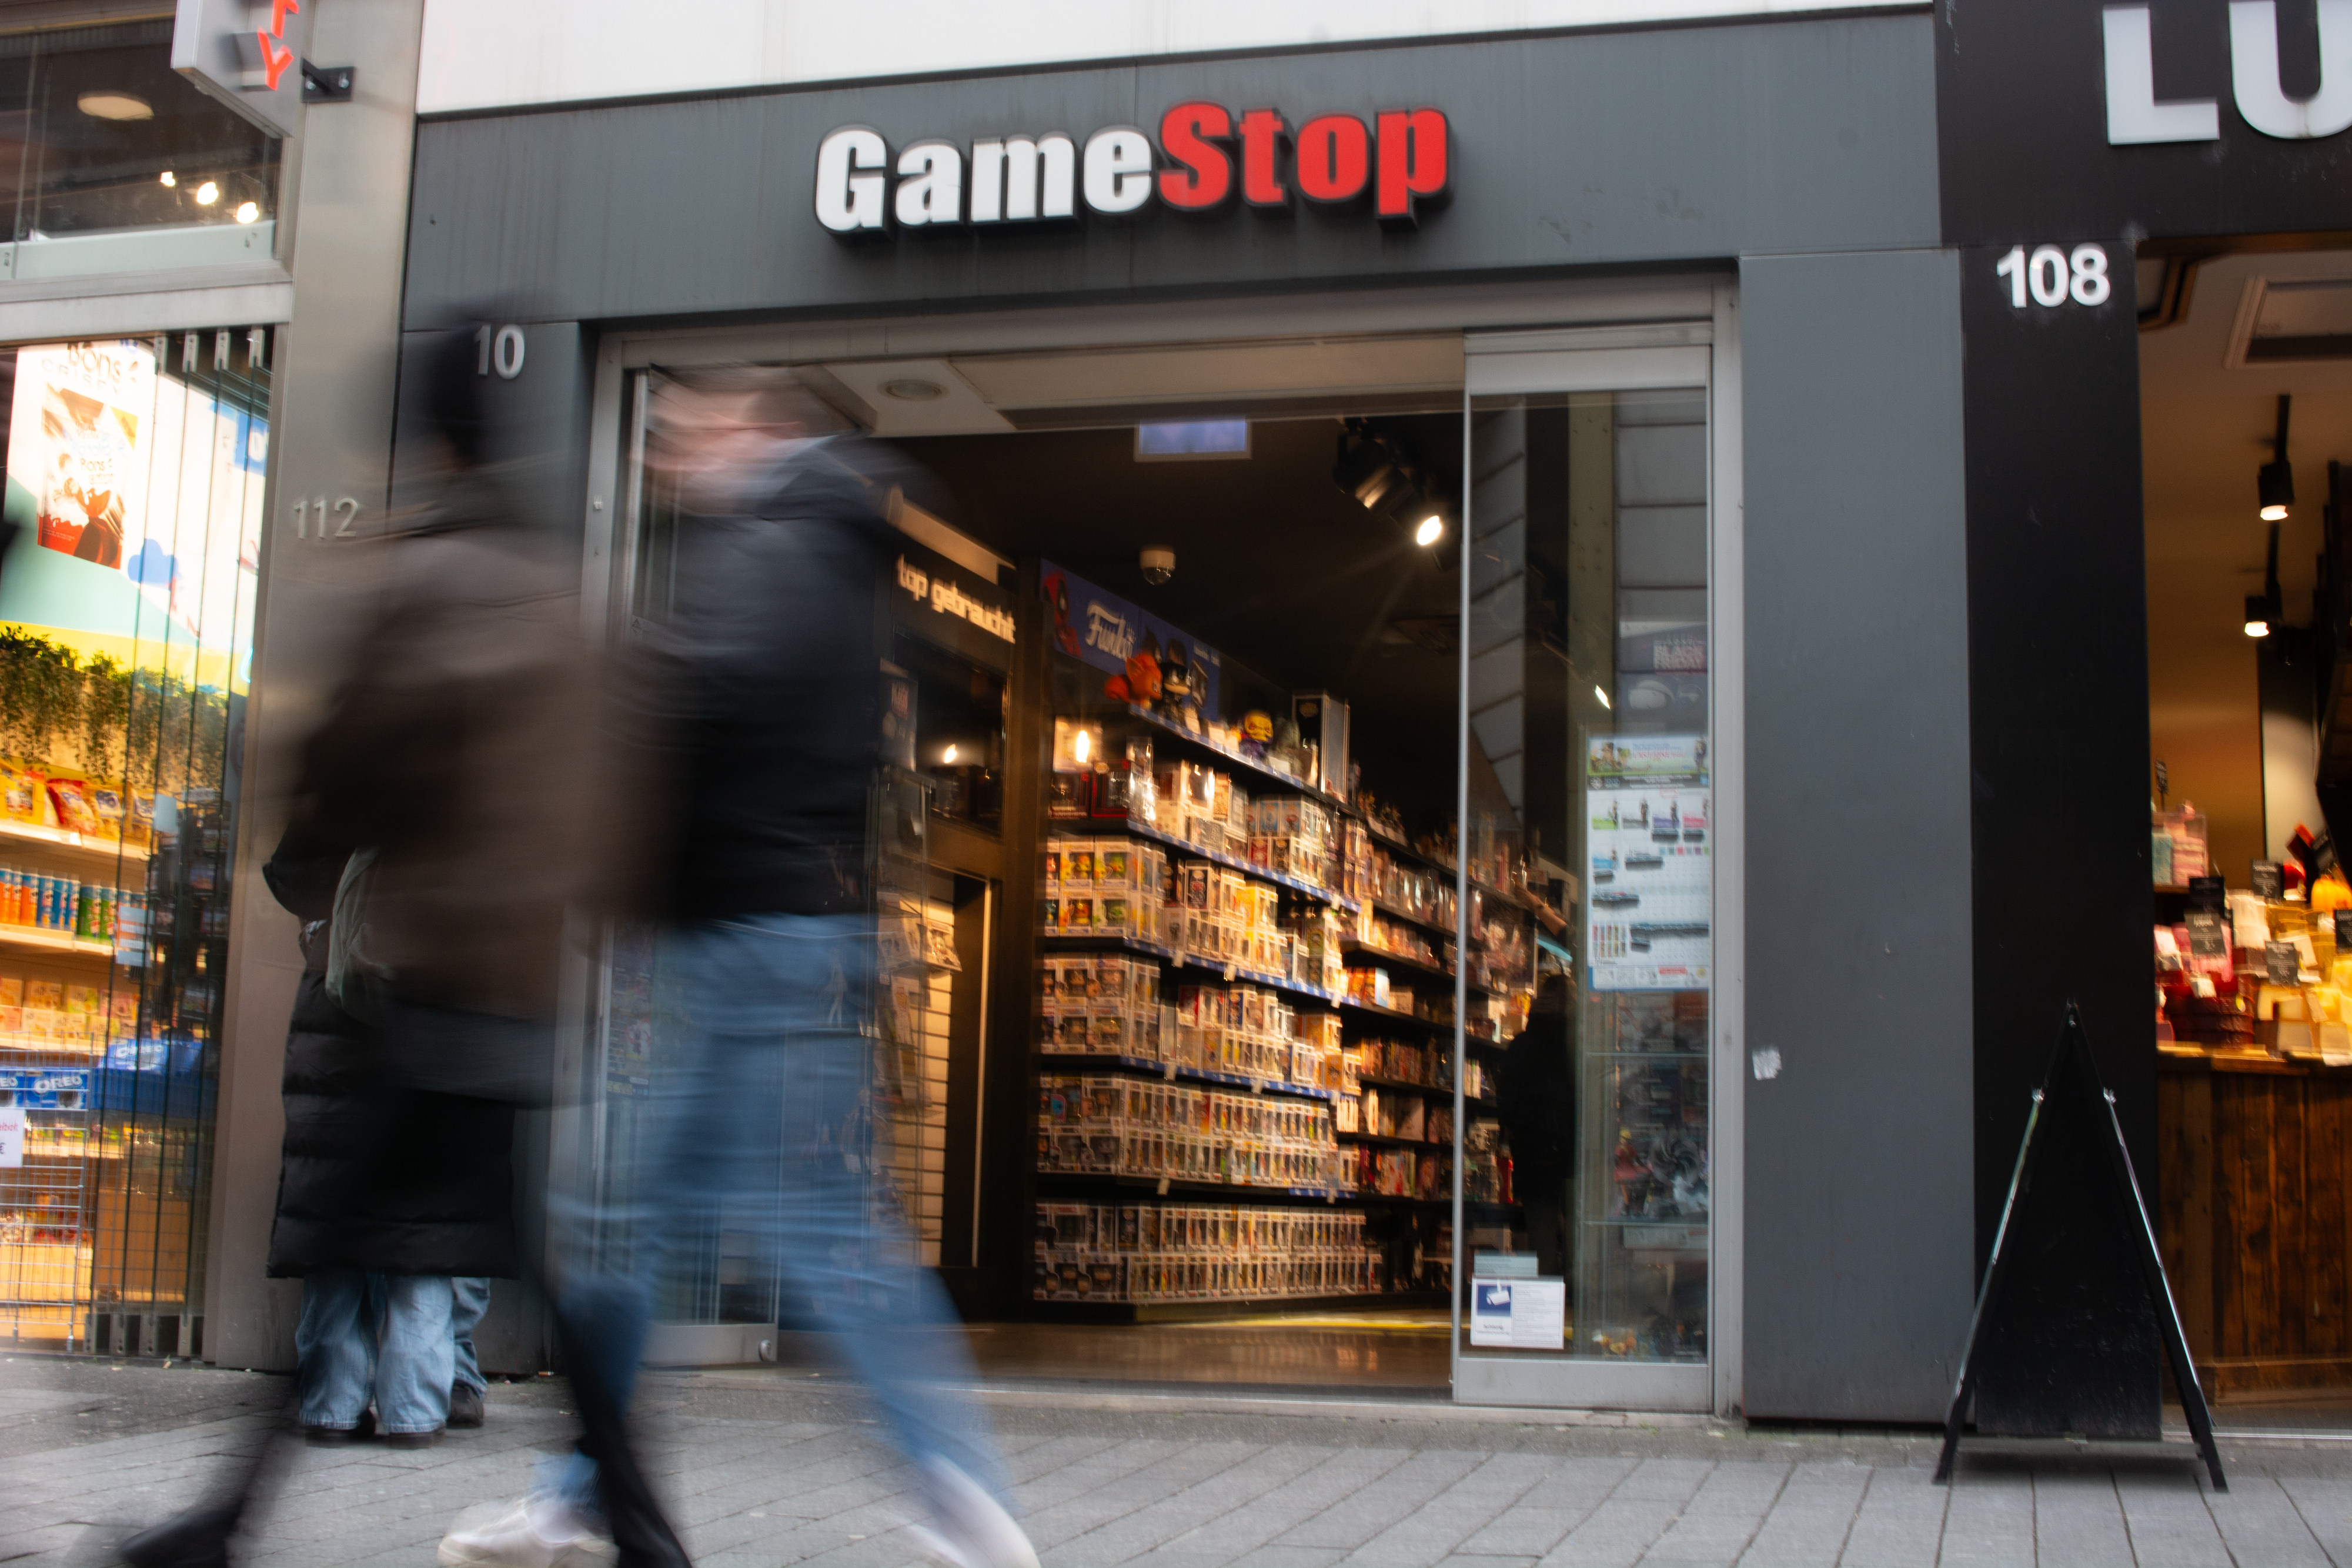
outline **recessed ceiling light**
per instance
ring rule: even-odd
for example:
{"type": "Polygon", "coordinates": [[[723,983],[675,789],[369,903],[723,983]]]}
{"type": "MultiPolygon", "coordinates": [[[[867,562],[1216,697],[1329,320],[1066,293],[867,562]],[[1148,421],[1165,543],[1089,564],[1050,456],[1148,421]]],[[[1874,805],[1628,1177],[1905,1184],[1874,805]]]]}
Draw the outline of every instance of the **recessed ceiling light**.
{"type": "Polygon", "coordinates": [[[258,205],[250,200],[239,204],[234,214],[236,222],[241,225],[255,223],[259,214],[258,205]]]}
{"type": "Polygon", "coordinates": [[[165,188],[175,188],[177,183],[175,173],[173,170],[163,170],[160,175],[160,182],[165,188]]]}
{"type": "Polygon", "coordinates": [[[153,119],[153,109],[146,100],[130,93],[111,90],[94,90],[79,94],[76,103],[81,112],[93,118],[112,121],[142,121],[153,119]]]}
{"type": "Polygon", "coordinates": [[[219,199],[219,189],[217,183],[209,180],[200,183],[195,192],[195,201],[202,205],[212,205],[219,199]]]}
{"type": "Polygon", "coordinates": [[[933,382],[914,378],[902,378],[883,382],[881,390],[889,397],[902,401],[931,401],[944,396],[946,389],[933,382]]]}

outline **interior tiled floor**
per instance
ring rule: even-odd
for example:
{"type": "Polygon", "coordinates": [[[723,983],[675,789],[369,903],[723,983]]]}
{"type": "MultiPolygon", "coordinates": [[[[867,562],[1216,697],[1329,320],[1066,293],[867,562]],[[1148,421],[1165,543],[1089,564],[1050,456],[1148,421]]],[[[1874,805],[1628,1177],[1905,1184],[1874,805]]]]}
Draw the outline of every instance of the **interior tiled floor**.
{"type": "Polygon", "coordinates": [[[980,1373],[992,1379],[1046,1379],[1127,1383],[1362,1388],[1391,1394],[1417,1389],[1442,1391],[1448,1387],[1447,1319],[1444,1312],[1391,1312],[1373,1314],[1272,1314],[1223,1322],[1122,1325],[1039,1322],[971,1325],[969,1334],[980,1373]]]}

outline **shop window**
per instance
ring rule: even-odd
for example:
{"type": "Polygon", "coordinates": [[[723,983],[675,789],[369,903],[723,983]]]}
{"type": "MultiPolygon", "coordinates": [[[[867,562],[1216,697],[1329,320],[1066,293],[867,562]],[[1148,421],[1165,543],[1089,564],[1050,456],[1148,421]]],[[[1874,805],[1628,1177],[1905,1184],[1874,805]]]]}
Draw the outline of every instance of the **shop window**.
{"type": "Polygon", "coordinates": [[[89,1348],[95,1325],[121,1318],[120,1343],[147,1318],[175,1344],[202,1296],[238,780],[262,528],[269,371],[266,332],[25,346],[0,360],[0,388],[8,393],[5,520],[13,533],[0,571],[0,1337],[58,1348],[89,1348]]]}
{"type": "Polygon", "coordinates": [[[1707,1354],[1711,1092],[1707,1067],[1713,900],[1707,583],[1706,416],[1700,391],[1482,398],[1474,402],[1469,749],[1473,907],[1465,911],[1464,943],[1481,967],[1465,1027],[1465,1260],[1471,1275],[1465,1348],[1629,1361],[1704,1361],[1707,1354]],[[1523,949],[1535,983],[1518,989],[1523,949]]]}

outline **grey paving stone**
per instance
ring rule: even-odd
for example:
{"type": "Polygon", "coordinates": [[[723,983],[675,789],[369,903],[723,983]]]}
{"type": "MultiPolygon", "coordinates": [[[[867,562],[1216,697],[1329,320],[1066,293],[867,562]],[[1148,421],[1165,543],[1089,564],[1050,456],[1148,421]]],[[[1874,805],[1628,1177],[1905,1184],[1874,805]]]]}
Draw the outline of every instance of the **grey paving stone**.
{"type": "MultiPolygon", "coordinates": [[[[1648,1549],[1676,1520],[1679,1500],[1622,1496],[1622,1486],[1545,1554],[1544,1564],[1572,1564],[1576,1568],[1615,1568],[1638,1563],[1648,1549]]],[[[1692,1477],[1691,1489],[1695,1490],[1698,1477],[1692,1477]]]]}
{"type": "Polygon", "coordinates": [[[2327,1563],[2327,1556],[2287,1492],[2271,1477],[2241,1473],[2232,1478],[2229,1493],[2204,1493],[2209,1511],[2226,1545],[2241,1564],[2262,1564],[2263,1568],[2298,1568],[2327,1563]]]}
{"type": "Polygon", "coordinates": [[[1972,1568],[2035,1568],[2034,1500],[2031,1478],[2025,1475],[1969,1473],[1955,1476],[1944,1515],[1937,1563],[1972,1568]]]}
{"type": "Polygon", "coordinates": [[[1479,1456],[1454,1452],[1422,1451],[1381,1476],[1378,1488],[1367,1488],[1317,1514],[1280,1537],[1281,1544],[1328,1547],[1352,1551],[1415,1509],[1474,1468],[1479,1456]]]}
{"type": "Polygon", "coordinates": [[[2103,1469],[2084,1473],[2064,1472],[2039,1475],[2034,1479],[2034,1535],[2037,1562],[2088,1568],[2133,1568],[2133,1554],[2113,1476],[2103,1469]]]}

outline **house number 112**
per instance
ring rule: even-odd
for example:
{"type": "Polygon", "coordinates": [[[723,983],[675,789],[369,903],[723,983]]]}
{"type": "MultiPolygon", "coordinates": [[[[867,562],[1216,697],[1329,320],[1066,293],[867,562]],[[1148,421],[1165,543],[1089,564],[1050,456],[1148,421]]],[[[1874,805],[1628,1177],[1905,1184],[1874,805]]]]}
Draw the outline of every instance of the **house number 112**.
{"type": "Polygon", "coordinates": [[[327,497],[321,494],[314,497],[298,498],[293,507],[298,539],[312,537],[312,528],[318,539],[354,538],[352,528],[360,510],[360,501],[351,497],[336,498],[331,509],[327,497]]]}

